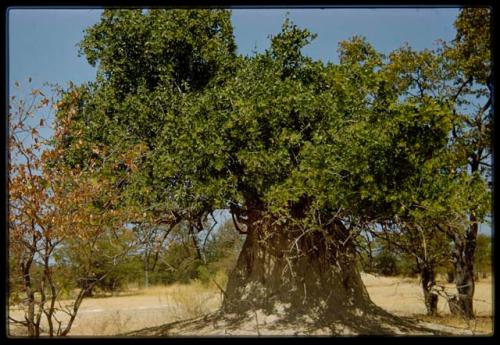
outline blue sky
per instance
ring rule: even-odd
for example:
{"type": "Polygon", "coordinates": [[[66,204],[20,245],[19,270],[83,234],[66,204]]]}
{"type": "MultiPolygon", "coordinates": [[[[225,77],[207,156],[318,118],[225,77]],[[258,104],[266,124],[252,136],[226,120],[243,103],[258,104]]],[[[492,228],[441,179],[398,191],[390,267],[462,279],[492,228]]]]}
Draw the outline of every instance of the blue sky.
{"type": "MultiPolygon", "coordinates": [[[[454,35],[453,23],[458,13],[458,8],[398,9],[370,9],[355,8],[345,9],[234,9],[232,17],[235,37],[239,54],[251,55],[255,49],[261,51],[269,46],[268,36],[277,34],[287,13],[292,21],[300,27],[307,28],[319,36],[303,52],[315,59],[337,62],[337,47],[339,42],[355,35],[365,36],[372,45],[380,52],[387,53],[407,43],[417,50],[435,48],[436,39],[451,40],[454,35]]],[[[86,61],[84,57],[79,57],[77,44],[83,37],[85,28],[99,21],[101,10],[95,9],[14,9],[8,12],[9,82],[9,94],[22,96],[34,88],[40,88],[44,82],[55,83],[65,87],[70,80],[77,84],[94,79],[96,72],[86,61]],[[18,90],[13,86],[16,80],[22,85],[18,90]],[[33,79],[30,87],[26,84],[29,77],[33,79]]],[[[490,232],[488,225],[482,225],[481,231],[490,232]]]]}
{"type": "MultiPolygon", "coordinates": [[[[233,10],[234,33],[239,52],[246,55],[251,54],[256,46],[259,51],[267,48],[269,44],[268,35],[278,33],[287,11],[292,20],[300,27],[306,27],[319,36],[304,52],[314,58],[326,61],[337,61],[336,49],[339,41],[350,38],[354,35],[364,35],[378,51],[389,52],[401,46],[406,42],[416,49],[433,48],[437,39],[449,40],[454,36],[453,22],[458,12],[457,8],[433,9],[322,9],[237,9],[233,10]]],[[[77,43],[83,38],[83,29],[99,21],[101,9],[10,9],[9,14],[9,64],[10,78],[9,89],[13,92],[14,80],[24,85],[29,76],[33,78],[33,86],[37,87],[46,81],[65,85],[71,80],[77,84],[95,78],[95,69],[88,65],[83,57],[78,57],[77,43]]]]}

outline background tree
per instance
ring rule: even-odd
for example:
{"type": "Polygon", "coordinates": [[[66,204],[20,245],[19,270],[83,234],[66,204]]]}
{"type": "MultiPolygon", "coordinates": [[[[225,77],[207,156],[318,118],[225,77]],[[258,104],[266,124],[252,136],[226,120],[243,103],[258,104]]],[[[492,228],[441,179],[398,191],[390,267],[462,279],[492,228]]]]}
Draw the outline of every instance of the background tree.
{"type": "Polygon", "coordinates": [[[474,258],[474,265],[476,277],[476,280],[487,277],[492,271],[492,238],[489,236],[481,233],[477,235],[476,246],[476,250],[474,258]]]}
{"type": "MultiPolygon", "coordinates": [[[[168,284],[178,282],[187,283],[191,280],[197,279],[205,283],[217,278],[225,279],[232,269],[235,263],[242,246],[243,236],[238,234],[234,228],[232,221],[230,220],[217,227],[207,236],[207,233],[210,227],[199,233],[198,237],[199,247],[202,253],[203,260],[199,259],[190,234],[186,226],[182,224],[172,230],[165,242],[158,252],[152,253],[150,258],[151,262],[150,268],[149,279],[152,284],[168,284]]],[[[219,285],[223,286],[225,281],[218,281],[219,285]]]]}
{"type": "MultiPolygon", "coordinates": [[[[408,46],[391,53],[388,71],[394,86],[401,91],[400,95],[409,101],[420,103],[436,102],[448,108],[452,114],[452,125],[449,129],[449,139],[447,145],[435,153],[435,159],[431,159],[423,166],[421,178],[415,181],[415,198],[406,200],[404,204],[407,211],[402,221],[438,230],[446,234],[453,243],[452,253],[458,297],[457,307],[460,314],[468,318],[473,318],[474,270],[473,266],[475,246],[479,223],[483,222],[491,209],[491,187],[492,101],[493,87],[491,73],[490,11],[486,8],[469,8],[461,10],[455,24],[457,31],[455,40],[450,43],[443,43],[442,47],[434,51],[415,52],[408,46]]],[[[415,132],[410,135],[419,136],[415,132]]]]}
{"type": "Polygon", "coordinates": [[[438,302],[437,284],[436,280],[438,271],[446,266],[450,259],[450,242],[446,235],[438,231],[432,224],[427,226],[419,224],[391,224],[387,223],[375,228],[370,229],[370,233],[380,242],[380,252],[375,257],[376,262],[381,269],[381,273],[396,275],[402,272],[403,264],[406,264],[406,270],[415,271],[419,273],[420,280],[422,287],[424,301],[428,315],[436,315],[438,302]]]}
{"type": "Polygon", "coordinates": [[[134,225],[134,231],[140,240],[141,246],[139,255],[140,254],[143,267],[144,279],[144,287],[149,287],[150,273],[154,271],[158,262],[158,260],[163,253],[162,252],[165,248],[165,243],[169,235],[177,224],[176,222],[175,222],[166,226],[162,224],[140,223],[134,225]]]}
{"type": "Polygon", "coordinates": [[[459,15],[455,23],[457,33],[453,42],[445,47],[444,53],[449,59],[449,70],[453,79],[452,98],[455,103],[454,112],[457,118],[452,132],[454,144],[462,172],[469,176],[471,186],[477,185],[478,187],[470,189],[466,195],[471,200],[468,210],[468,221],[463,228],[455,231],[448,231],[453,238],[455,247],[453,253],[455,272],[455,280],[458,292],[458,304],[461,314],[468,318],[473,318],[474,274],[474,258],[479,225],[488,214],[490,209],[484,209],[484,205],[491,205],[489,201],[483,198],[490,199],[489,193],[491,180],[491,162],[493,138],[492,126],[493,110],[493,77],[491,63],[492,59],[491,38],[491,12],[489,8],[468,8],[460,11],[459,15]]]}
{"type": "Polygon", "coordinates": [[[234,227],[233,221],[229,219],[222,223],[215,234],[207,239],[205,250],[208,263],[212,272],[216,272],[221,271],[227,275],[229,275],[234,267],[244,241],[244,235],[239,234],[234,227]]]}

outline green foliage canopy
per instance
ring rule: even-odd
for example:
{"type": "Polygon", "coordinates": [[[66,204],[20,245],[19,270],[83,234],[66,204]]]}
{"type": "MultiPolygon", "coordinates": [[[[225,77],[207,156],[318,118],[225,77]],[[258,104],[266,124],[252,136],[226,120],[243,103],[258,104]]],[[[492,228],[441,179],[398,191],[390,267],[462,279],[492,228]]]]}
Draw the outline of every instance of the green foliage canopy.
{"type": "Polygon", "coordinates": [[[316,36],[286,20],[280,33],[272,38],[269,50],[250,57],[236,56],[229,10],[104,10],[101,22],[90,28],[81,44],[82,50],[91,64],[98,64],[99,74],[96,82],[76,88],[77,101],[63,101],[60,108],[77,107],[72,120],[73,132],[63,140],[69,164],[87,164],[92,157],[98,161],[110,175],[115,176],[120,191],[155,214],[173,212],[188,219],[197,219],[216,209],[234,207],[244,212],[254,208],[287,217],[326,221],[334,216],[379,221],[392,218],[429,197],[416,188],[426,176],[431,179],[446,147],[452,124],[452,115],[449,102],[423,94],[416,97],[407,96],[416,87],[409,77],[416,63],[409,66],[405,63],[414,56],[431,62],[425,78],[435,78],[437,63],[430,52],[419,54],[407,50],[395,53],[388,58],[377,52],[360,36],[339,45],[340,64],[323,63],[304,56],[300,51],[316,36]],[[99,152],[100,142],[114,148],[111,152],[99,152]],[[136,151],[132,163],[123,154],[136,151]]]}

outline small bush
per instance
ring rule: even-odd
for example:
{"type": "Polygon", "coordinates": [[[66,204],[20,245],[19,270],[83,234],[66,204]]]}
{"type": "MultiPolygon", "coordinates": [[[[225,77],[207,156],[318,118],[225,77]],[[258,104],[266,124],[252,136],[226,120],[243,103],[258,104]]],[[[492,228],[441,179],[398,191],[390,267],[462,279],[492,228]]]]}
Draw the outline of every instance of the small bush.
{"type": "Polygon", "coordinates": [[[197,267],[197,276],[200,281],[204,284],[208,284],[209,283],[212,276],[212,274],[206,266],[201,265],[197,267]]]}
{"type": "Polygon", "coordinates": [[[374,265],[375,267],[375,271],[379,274],[386,276],[395,276],[401,274],[398,266],[397,257],[387,251],[383,251],[375,257],[375,261],[374,265]]]}

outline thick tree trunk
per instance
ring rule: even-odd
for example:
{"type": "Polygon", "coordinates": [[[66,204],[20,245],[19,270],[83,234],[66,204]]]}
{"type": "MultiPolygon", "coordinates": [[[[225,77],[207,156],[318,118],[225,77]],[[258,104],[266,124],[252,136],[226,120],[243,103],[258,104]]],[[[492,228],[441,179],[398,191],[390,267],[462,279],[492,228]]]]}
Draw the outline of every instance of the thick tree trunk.
{"type": "Polygon", "coordinates": [[[421,269],[421,279],[424,296],[424,300],[428,316],[429,315],[436,315],[437,313],[438,295],[432,292],[432,289],[435,284],[435,276],[433,267],[425,263],[421,269]]]}
{"type": "Polygon", "coordinates": [[[144,286],[146,289],[149,288],[149,255],[145,255],[144,258],[144,286]]]}
{"type": "Polygon", "coordinates": [[[223,305],[223,311],[231,313],[242,313],[252,310],[261,309],[271,313],[280,309],[286,311],[287,316],[307,313],[321,316],[336,317],[351,313],[365,313],[373,305],[366,290],[356,266],[354,247],[347,230],[339,220],[322,231],[302,232],[291,226],[269,226],[271,221],[259,220],[257,215],[249,216],[250,221],[247,230],[247,237],[234,270],[230,276],[223,305]]]}
{"type": "MultiPolygon", "coordinates": [[[[474,229],[473,229],[467,233],[465,240],[459,239],[455,239],[455,248],[453,252],[453,255],[455,282],[458,293],[458,299],[451,302],[455,305],[450,306],[450,311],[468,319],[474,319],[473,302],[473,298],[475,289],[474,274],[474,266],[473,266],[476,237],[474,233],[474,229]]],[[[473,223],[472,227],[478,225],[473,223]]]]}
{"type": "MultiPolygon", "coordinates": [[[[470,210],[470,225],[466,232],[464,237],[457,234],[455,237],[455,248],[453,252],[453,256],[455,275],[455,282],[458,293],[458,298],[450,301],[450,311],[454,314],[458,314],[463,317],[469,319],[474,319],[473,302],[473,298],[475,289],[474,272],[474,259],[478,229],[477,219],[475,215],[475,209],[470,210]]],[[[471,172],[473,174],[479,170],[480,153],[472,155],[471,172]]]]}
{"type": "Polygon", "coordinates": [[[454,269],[447,271],[447,277],[446,279],[448,283],[453,283],[455,281],[454,274],[454,269]]]}

